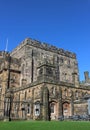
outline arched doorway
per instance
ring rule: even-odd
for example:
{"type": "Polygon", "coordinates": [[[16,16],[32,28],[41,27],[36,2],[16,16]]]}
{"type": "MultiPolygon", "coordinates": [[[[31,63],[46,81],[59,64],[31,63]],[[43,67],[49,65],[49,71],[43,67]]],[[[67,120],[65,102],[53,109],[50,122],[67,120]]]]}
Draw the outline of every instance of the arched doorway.
{"type": "Polygon", "coordinates": [[[52,120],[56,120],[57,116],[57,102],[53,101],[51,102],[50,103],[50,119],[52,120]]]}
{"type": "Polygon", "coordinates": [[[64,117],[67,117],[71,115],[71,110],[70,103],[68,102],[64,102],[63,105],[63,113],[64,117]]]}

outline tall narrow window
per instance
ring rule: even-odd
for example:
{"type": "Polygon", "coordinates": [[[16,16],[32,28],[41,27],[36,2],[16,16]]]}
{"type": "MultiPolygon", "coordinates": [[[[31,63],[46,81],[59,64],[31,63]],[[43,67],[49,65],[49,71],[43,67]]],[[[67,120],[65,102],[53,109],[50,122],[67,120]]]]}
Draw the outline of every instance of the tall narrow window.
{"type": "Polygon", "coordinates": [[[69,96],[68,95],[67,89],[65,89],[64,92],[65,97],[69,96]]]}
{"type": "Polygon", "coordinates": [[[54,96],[55,94],[55,88],[54,86],[52,92],[54,96]]]}
{"type": "Polygon", "coordinates": [[[78,91],[76,91],[75,94],[76,99],[78,99],[78,91]]]}
{"type": "Polygon", "coordinates": [[[28,104],[27,107],[27,114],[30,114],[30,104],[28,104]]]}
{"type": "Polygon", "coordinates": [[[24,75],[25,65],[23,63],[22,67],[22,71],[21,69],[22,72],[22,75],[24,75]]]}
{"type": "Polygon", "coordinates": [[[64,77],[65,75],[65,82],[67,79],[67,73],[65,73],[64,77]]]}

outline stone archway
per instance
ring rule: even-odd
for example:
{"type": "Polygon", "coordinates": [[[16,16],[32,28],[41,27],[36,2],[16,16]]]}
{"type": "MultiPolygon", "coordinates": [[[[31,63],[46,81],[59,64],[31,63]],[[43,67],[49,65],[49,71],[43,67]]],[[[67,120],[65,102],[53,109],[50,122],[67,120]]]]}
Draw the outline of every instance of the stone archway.
{"type": "Polygon", "coordinates": [[[63,113],[64,117],[67,117],[71,115],[71,107],[70,103],[66,101],[66,102],[63,103],[63,113]]]}

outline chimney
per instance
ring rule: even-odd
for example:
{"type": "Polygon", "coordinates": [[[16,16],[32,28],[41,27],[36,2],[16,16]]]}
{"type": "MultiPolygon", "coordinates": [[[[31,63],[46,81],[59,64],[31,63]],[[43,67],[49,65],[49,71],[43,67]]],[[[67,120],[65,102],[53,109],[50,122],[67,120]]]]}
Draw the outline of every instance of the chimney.
{"type": "Polygon", "coordinates": [[[85,82],[88,82],[89,80],[89,72],[87,71],[84,72],[85,82]]]}

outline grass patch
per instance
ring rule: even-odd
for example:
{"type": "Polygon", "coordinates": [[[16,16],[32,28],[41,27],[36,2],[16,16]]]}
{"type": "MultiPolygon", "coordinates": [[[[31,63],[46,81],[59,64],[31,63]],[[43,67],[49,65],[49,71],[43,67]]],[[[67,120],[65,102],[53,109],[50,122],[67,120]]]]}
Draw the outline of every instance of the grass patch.
{"type": "Polygon", "coordinates": [[[49,121],[44,122],[46,121],[19,121],[17,122],[14,121],[10,122],[0,122],[0,130],[80,130],[78,129],[85,130],[90,130],[90,122],[76,122],[72,121],[74,122],[70,121],[72,122],[65,121],[67,122],[63,121],[64,122],[55,121],[47,122],[49,121]]]}

